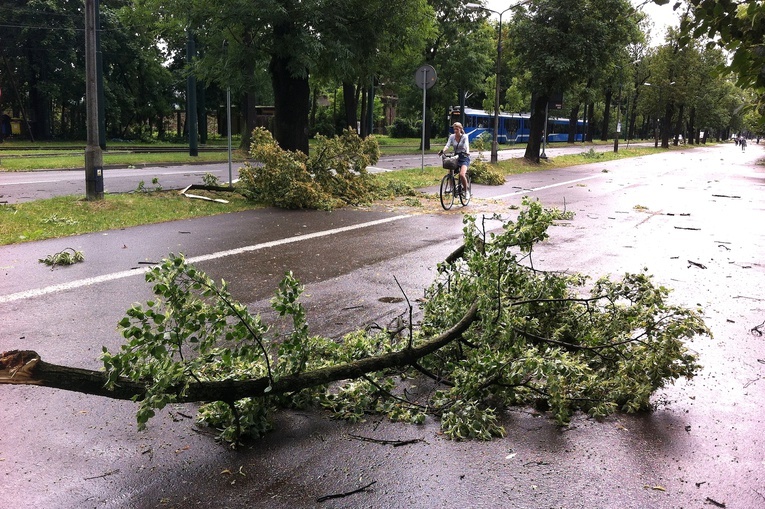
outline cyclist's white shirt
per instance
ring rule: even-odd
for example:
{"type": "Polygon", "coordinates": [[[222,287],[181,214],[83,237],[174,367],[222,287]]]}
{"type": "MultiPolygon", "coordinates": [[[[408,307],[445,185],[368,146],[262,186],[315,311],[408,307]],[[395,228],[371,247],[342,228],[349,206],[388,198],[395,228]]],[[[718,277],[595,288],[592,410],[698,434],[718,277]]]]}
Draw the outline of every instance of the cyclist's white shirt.
{"type": "Polygon", "coordinates": [[[468,136],[464,133],[463,133],[458,143],[455,138],[455,134],[450,135],[446,144],[443,149],[445,153],[451,146],[455,146],[455,153],[463,152],[467,155],[469,155],[469,145],[468,136]]]}

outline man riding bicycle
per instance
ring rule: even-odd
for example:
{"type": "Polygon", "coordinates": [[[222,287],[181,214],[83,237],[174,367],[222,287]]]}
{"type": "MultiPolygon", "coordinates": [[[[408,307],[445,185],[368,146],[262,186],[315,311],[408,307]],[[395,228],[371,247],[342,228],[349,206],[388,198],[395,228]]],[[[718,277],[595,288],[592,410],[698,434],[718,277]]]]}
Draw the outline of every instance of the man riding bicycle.
{"type": "Polygon", "coordinates": [[[452,125],[454,133],[450,135],[446,144],[443,149],[439,152],[439,156],[453,146],[458,159],[460,180],[461,186],[464,191],[466,200],[470,200],[469,192],[469,188],[466,176],[468,168],[470,164],[469,143],[467,133],[466,135],[460,122],[456,122],[452,125]]]}

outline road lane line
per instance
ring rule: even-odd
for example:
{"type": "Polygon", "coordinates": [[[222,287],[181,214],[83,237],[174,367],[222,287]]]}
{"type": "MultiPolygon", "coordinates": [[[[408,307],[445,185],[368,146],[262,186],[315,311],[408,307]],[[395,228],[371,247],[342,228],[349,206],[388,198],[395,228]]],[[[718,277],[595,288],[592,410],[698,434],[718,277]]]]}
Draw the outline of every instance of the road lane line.
{"type": "Polygon", "coordinates": [[[499,199],[514,196],[547,189],[575,183],[596,178],[603,177],[599,174],[590,176],[549,185],[539,187],[535,188],[526,189],[510,193],[489,197],[492,199],[499,199]]]}
{"type": "Polygon", "coordinates": [[[56,183],[67,180],[73,180],[71,179],[57,179],[53,180],[40,180],[32,181],[10,182],[6,182],[1,185],[5,186],[34,184],[49,183],[56,183]]]}
{"type": "MultiPolygon", "coordinates": [[[[343,227],[301,235],[214,253],[187,258],[187,262],[192,264],[241,254],[327,236],[379,225],[411,217],[410,215],[400,215],[391,217],[343,227]]],[[[12,302],[79,288],[144,274],[153,268],[151,267],[145,267],[107,274],[90,278],[82,279],[56,285],[0,296],[0,304],[12,302]]]]}

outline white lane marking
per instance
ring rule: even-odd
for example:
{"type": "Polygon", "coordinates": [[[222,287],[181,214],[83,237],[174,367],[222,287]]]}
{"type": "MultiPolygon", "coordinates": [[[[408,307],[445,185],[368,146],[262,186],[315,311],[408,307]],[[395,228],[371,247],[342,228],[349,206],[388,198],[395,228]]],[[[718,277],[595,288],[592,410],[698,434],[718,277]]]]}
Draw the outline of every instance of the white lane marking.
{"type": "Polygon", "coordinates": [[[526,189],[514,192],[496,196],[492,196],[489,198],[495,199],[499,199],[507,197],[514,196],[547,189],[561,186],[592,179],[601,177],[602,175],[599,174],[586,177],[548,185],[535,188],[526,189]]]}
{"type": "Polygon", "coordinates": [[[23,185],[31,184],[50,183],[55,183],[63,181],[61,180],[39,180],[35,181],[30,181],[10,182],[6,182],[2,183],[2,186],[23,185]]]}
{"type": "MultiPolygon", "coordinates": [[[[274,247],[337,234],[387,223],[410,217],[410,215],[400,215],[363,223],[307,234],[219,252],[187,258],[187,262],[192,264],[274,247]]],[[[124,271],[88,278],[7,295],[0,296],[0,304],[12,302],[97,284],[143,274],[149,271],[151,267],[142,268],[124,271]]]]}

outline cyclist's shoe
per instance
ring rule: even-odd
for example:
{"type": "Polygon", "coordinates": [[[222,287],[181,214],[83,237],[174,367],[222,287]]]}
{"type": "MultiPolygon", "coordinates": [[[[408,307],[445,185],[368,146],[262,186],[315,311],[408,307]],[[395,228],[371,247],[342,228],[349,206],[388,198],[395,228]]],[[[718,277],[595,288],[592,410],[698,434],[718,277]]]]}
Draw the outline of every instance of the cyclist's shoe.
{"type": "Polygon", "coordinates": [[[464,192],[464,197],[466,201],[469,201],[471,199],[471,195],[470,191],[465,190],[467,191],[464,192]]]}

